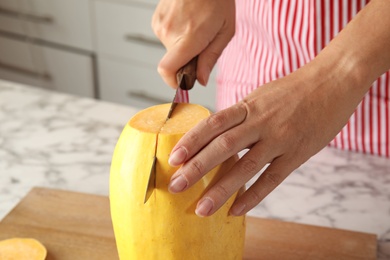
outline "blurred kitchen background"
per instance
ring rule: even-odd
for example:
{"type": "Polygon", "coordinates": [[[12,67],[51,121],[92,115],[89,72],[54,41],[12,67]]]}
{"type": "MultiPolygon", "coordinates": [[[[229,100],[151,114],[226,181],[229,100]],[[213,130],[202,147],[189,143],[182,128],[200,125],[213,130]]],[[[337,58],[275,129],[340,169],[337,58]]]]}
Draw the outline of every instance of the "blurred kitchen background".
{"type": "MultiPolygon", "coordinates": [[[[166,51],[154,34],[151,28],[151,17],[159,0],[0,0],[0,78],[43,88],[142,108],[161,103],[170,103],[175,92],[163,82],[157,72],[157,64],[166,51]]],[[[215,110],[215,73],[213,73],[207,88],[195,86],[190,95],[190,101],[206,106],[211,110],[215,110]]]]}

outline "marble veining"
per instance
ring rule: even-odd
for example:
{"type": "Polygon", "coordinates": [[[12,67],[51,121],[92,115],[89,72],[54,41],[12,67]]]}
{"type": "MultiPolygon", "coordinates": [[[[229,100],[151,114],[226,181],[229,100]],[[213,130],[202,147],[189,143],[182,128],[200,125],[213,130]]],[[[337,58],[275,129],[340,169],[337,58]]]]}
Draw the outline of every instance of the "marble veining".
{"type": "Polygon", "coordinates": [[[121,106],[108,103],[43,90],[31,87],[25,87],[0,81],[0,219],[34,186],[43,186],[106,195],[108,194],[108,175],[112,153],[119,134],[129,118],[138,110],[134,108],[121,106]]]}
{"type": "MultiPolygon", "coordinates": [[[[108,195],[108,181],[111,156],[118,137],[129,118],[137,112],[137,108],[77,97],[13,83],[0,81],[0,219],[6,215],[33,186],[49,187],[104,195],[108,195]]],[[[248,215],[271,218],[300,223],[372,233],[378,236],[378,259],[390,259],[390,159],[338,150],[326,147],[290,175],[280,186],[252,211],[248,215]]]]}

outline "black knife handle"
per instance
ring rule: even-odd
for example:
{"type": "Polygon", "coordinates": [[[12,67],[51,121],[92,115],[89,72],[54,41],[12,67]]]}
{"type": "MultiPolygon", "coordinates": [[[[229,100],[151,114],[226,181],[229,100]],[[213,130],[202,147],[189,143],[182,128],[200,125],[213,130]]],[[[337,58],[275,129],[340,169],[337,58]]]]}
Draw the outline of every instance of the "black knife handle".
{"type": "Polygon", "coordinates": [[[179,86],[182,90],[188,90],[192,89],[194,85],[197,78],[196,72],[197,68],[197,64],[198,56],[196,56],[191,60],[178,71],[177,75],[177,79],[179,86]]]}

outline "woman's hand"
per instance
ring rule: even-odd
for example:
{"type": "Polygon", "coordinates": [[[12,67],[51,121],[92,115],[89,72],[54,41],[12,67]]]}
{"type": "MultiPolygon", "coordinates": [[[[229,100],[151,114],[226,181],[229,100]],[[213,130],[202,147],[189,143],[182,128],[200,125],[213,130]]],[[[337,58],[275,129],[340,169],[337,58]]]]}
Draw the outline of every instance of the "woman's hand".
{"type": "Polygon", "coordinates": [[[216,212],[230,196],[237,191],[265,166],[270,163],[266,169],[249,189],[237,198],[229,212],[233,215],[243,215],[260,202],[294,170],[329,143],[346,123],[374,80],[390,68],[390,33],[388,29],[390,25],[390,1],[373,0],[347,26],[315,59],[300,69],[284,78],[275,81],[258,88],[236,105],[215,114],[201,122],[185,135],[177,144],[172,151],[169,162],[173,166],[183,165],[172,177],[169,190],[174,193],[186,190],[214,167],[245,148],[250,149],[218,182],[205,193],[198,203],[196,213],[201,216],[209,216],[216,212]]]}
{"type": "Polygon", "coordinates": [[[175,88],[177,87],[176,76],[177,71],[194,57],[198,54],[197,78],[202,85],[206,85],[211,71],[222,52],[234,34],[235,28],[235,0],[160,0],[152,19],[152,27],[155,33],[166,48],[167,52],[160,62],[158,68],[159,73],[167,84],[175,88]]]}
{"type": "Polygon", "coordinates": [[[332,74],[315,76],[312,69],[315,65],[310,65],[282,79],[272,82],[257,89],[236,105],[217,113],[202,121],[179,141],[172,151],[169,163],[174,166],[183,165],[172,177],[169,190],[174,193],[183,191],[195,183],[213,168],[235,154],[246,148],[250,149],[218,183],[209,190],[198,203],[196,213],[200,216],[210,216],[223,205],[229,197],[237,191],[265,166],[270,163],[267,168],[253,185],[235,201],[230,211],[231,215],[240,215],[244,214],[254,207],[282,182],[289,174],[330,142],[348,120],[358,103],[361,97],[348,97],[349,101],[344,99],[346,93],[340,92],[341,85],[332,74]]]}

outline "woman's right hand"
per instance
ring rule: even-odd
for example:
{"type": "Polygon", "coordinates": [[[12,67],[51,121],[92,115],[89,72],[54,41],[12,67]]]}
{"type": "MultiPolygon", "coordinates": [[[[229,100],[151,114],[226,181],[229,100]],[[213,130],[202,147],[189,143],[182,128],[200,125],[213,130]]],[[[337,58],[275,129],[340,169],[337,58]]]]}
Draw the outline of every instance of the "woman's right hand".
{"type": "Polygon", "coordinates": [[[230,0],[160,0],[152,19],[152,27],[155,33],[165,47],[167,51],[158,66],[158,70],[164,81],[173,88],[177,87],[176,75],[177,71],[194,57],[198,54],[197,78],[200,84],[206,85],[212,69],[217,61],[223,50],[234,35],[235,29],[235,0],[230,0]]]}

